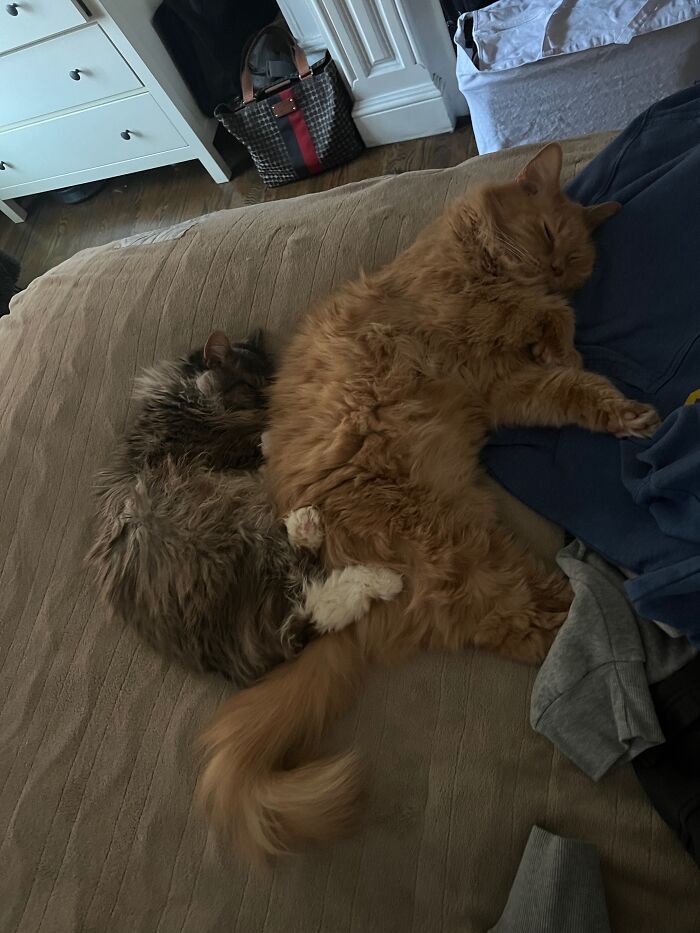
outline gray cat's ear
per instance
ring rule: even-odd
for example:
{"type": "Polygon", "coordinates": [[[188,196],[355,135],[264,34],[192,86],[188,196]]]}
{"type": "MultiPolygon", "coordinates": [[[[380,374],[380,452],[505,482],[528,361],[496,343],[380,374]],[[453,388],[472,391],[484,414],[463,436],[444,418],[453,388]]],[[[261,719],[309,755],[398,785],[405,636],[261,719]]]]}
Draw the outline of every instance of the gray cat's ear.
{"type": "Polygon", "coordinates": [[[586,222],[590,230],[594,230],[601,224],[618,213],[623,205],[614,201],[605,202],[585,208],[585,214],[586,222]]]}
{"type": "Polygon", "coordinates": [[[203,353],[205,365],[209,368],[215,368],[222,365],[231,353],[232,351],[231,345],[226,335],[221,331],[214,331],[208,338],[204,347],[203,353]]]}
{"type": "Polygon", "coordinates": [[[536,195],[541,193],[551,195],[557,194],[560,190],[560,175],[562,164],[562,148],[556,143],[550,143],[541,150],[521,171],[516,178],[516,183],[522,187],[529,194],[536,195]]]}

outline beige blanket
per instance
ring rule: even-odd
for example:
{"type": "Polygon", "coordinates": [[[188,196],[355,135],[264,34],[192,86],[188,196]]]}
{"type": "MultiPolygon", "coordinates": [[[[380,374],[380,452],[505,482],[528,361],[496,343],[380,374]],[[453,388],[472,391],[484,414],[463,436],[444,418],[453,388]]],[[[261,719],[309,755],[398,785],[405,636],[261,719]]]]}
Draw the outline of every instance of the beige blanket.
{"type": "MultiPolygon", "coordinates": [[[[366,829],[349,841],[254,874],[216,846],[192,800],[198,767],[190,743],[228,691],[221,681],[190,676],[139,644],[131,633],[107,622],[82,562],[91,534],[90,480],[127,419],[133,376],[146,363],[186,351],[219,326],[238,336],[259,323],[285,340],[309,303],[349,277],[390,260],[446,203],[473,181],[510,176],[524,155],[502,153],[446,170],[383,178],[300,199],[221,213],[153,240],[85,251],[33,283],[0,323],[1,510],[0,533],[0,930],[4,933],[67,933],[71,931],[142,933],[479,933],[497,920],[532,824],[594,842],[601,854],[613,926],[618,933],[691,933],[700,929],[698,875],[678,843],[648,805],[629,768],[612,773],[598,786],[590,782],[528,727],[528,699],[534,671],[484,654],[423,658],[400,670],[377,673],[332,741],[357,743],[368,760],[369,802],[366,829]]],[[[599,137],[566,145],[566,173],[571,176],[602,144],[599,137]]]]}

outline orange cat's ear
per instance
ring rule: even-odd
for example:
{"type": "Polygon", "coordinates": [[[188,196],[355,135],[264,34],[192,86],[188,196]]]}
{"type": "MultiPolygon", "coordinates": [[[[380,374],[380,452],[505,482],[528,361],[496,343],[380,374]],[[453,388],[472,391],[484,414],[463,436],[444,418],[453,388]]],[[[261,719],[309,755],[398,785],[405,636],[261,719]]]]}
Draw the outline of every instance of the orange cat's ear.
{"type": "Polygon", "coordinates": [[[559,193],[560,189],[560,175],[562,163],[562,149],[557,143],[551,143],[543,149],[520,171],[515,182],[530,194],[536,195],[541,193],[551,195],[559,193]]]}
{"type": "Polygon", "coordinates": [[[208,338],[205,345],[203,353],[205,365],[211,369],[223,364],[228,355],[232,352],[230,343],[226,335],[221,331],[214,331],[208,338]]]}
{"type": "Polygon", "coordinates": [[[590,230],[594,230],[605,221],[618,213],[622,206],[619,202],[610,201],[585,208],[585,216],[587,224],[590,230]]]}

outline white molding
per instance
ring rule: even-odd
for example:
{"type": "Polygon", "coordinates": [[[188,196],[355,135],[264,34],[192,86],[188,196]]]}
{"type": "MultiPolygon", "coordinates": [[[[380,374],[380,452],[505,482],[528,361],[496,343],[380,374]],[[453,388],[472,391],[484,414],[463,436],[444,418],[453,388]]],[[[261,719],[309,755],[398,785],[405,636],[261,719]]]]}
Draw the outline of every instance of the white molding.
{"type": "Polygon", "coordinates": [[[455,123],[450,119],[439,91],[432,85],[423,85],[387,94],[364,102],[353,109],[353,117],[364,141],[369,147],[418,138],[422,136],[435,135],[452,132],[455,123]]]}
{"type": "Polygon", "coordinates": [[[422,83],[417,85],[388,92],[381,95],[363,100],[356,105],[353,112],[354,117],[359,118],[376,115],[386,111],[409,107],[413,104],[425,103],[440,97],[440,91],[431,83],[422,83]]]}
{"type": "Polygon", "coordinates": [[[371,53],[369,74],[376,67],[394,60],[392,46],[387,31],[376,2],[367,4],[367,16],[371,29],[362,35],[366,49],[371,53]]]}
{"type": "Polygon", "coordinates": [[[442,8],[437,0],[401,0],[397,7],[404,22],[409,38],[415,45],[416,60],[422,62],[429,71],[447,103],[449,111],[457,117],[467,115],[468,109],[465,99],[458,86],[456,71],[456,49],[447,29],[442,8]]]}
{"type": "Polygon", "coordinates": [[[353,116],[366,145],[372,146],[452,131],[458,115],[466,112],[465,102],[457,87],[455,73],[455,57],[438,0],[278,0],[283,14],[300,43],[309,54],[327,47],[345,79],[355,101],[353,116]]]}
{"type": "Polygon", "coordinates": [[[278,0],[278,4],[289,28],[299,43],[307,53],[319,52],[327,47],[326,38],[321,30],[318,18],[309,4],[306,0],[278,0]]]}

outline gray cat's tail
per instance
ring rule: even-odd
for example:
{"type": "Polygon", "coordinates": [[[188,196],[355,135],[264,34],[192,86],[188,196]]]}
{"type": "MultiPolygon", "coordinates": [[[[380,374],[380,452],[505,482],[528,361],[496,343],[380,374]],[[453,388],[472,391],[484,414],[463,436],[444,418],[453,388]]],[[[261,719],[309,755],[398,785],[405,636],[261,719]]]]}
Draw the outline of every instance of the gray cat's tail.
{"type": "Polygon", "coordinates": [[[350,705],[357,693],[367,663],[351,628],[324,636],[311,643],[298,658],[274,670],[258,684],[233,696],[223,705],[201,739],[206,761],[197,790],[215,825],[225,832],[252,859],[289,852],[304,845],[326,843],[351,830],[362,788],[361,768],[354,752],[313,760],[326,726],[350,705]]]}

